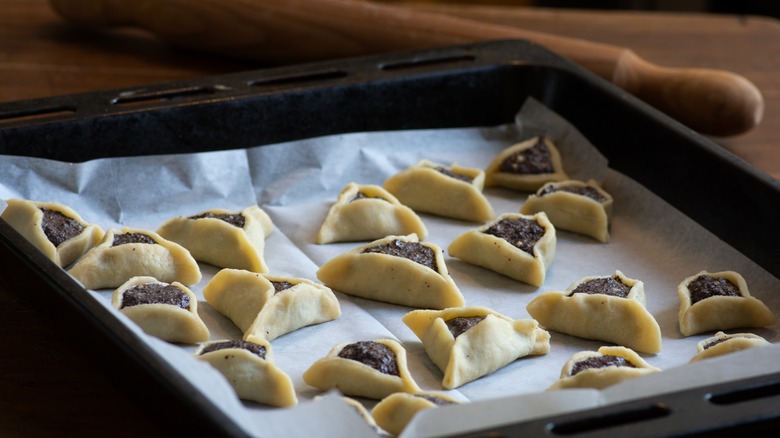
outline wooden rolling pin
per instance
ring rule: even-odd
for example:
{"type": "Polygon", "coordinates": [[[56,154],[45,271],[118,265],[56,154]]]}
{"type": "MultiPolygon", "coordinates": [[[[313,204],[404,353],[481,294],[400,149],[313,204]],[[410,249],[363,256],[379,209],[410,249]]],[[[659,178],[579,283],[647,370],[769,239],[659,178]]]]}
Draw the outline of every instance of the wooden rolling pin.
{"type": "Polygon", "coordinates": [[[725,71],[706,69],[666,68],[647,62],[626,48],[474,21],[440,14],[423,12],[397,6],[352,0],[50,0],[53,7],[67,20],[91,26],[134,26],[146,29],[173,45],[273,63],[295,63],[360,55],[500,39],[526,39],[545,46],[633,94],[697,131],[710,135],[727,136],[743,133],[759,123],[763,114],[763,99],[758,89],[744,77],[725,71]]]}

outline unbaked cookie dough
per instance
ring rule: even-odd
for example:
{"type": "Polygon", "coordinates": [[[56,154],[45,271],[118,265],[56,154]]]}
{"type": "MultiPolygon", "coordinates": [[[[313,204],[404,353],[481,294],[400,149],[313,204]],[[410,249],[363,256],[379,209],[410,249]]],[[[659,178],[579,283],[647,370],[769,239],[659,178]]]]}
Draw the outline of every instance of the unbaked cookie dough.
{"type": "Polygon", "coordinates": [[[288,375],[273,363],[273,357],[270,343],[263,341],[251,342],[243,340],[223,340],[203,343],[194,354],[197,359],[207,362],[219,371],[227,380],[233,388],[239,398],[277,407],[288,407],[295,406],[298,401],[292,381],[288,375]]]}
{"type": "Polygon", "coordinates": [[[182,216],[173,218],[161,225],[157,232],[164,238],[180,244],[188,250],[196,260],[223,268],[243,269],[255,272],[269,272],[264,257],[265,238],[273,231],[273,224],[269,217],[259,206],[254,205],[237,212],[221,209],[213,209],[190,216],[182,216]]]}
{"type": "Polygon", "coordinates": [[[450,405],[459,404],[459,401],[445,394],[436,392],[429,392],[407,393],[398,392],[390,395],[381,400],[372,410],[371,413],[378,426],[393,435],[400,435],[403,430],[418,412],[428,409],[450,405]]]}
{"type": "Polygon", "coordinates": [[[98,225],[87,223],[70,207],[58,203],[48,202],[40,202],[17,199],[9,199],[1,217],[13,228],[30,242],[47,257],[60,267],[66,267],[75,261],[100,241],[104,235],[104,231],[98,225]]]}
{"type": "Polygon", "coordinates": [[[688,336],[715,330],[723,330],[742,327],[764,327],[776,323],[776,317],[770,309],[761,301],[751,296],[744,278],[739,273],[732,271],[726,271],[715,273],[702,271],[682,281],[678,287],[678,293],[680,304],[678,317],[680,330],[683,335],[688,336]]]}
{"type": "Polygon", "coordinates": [[[588,388],[601,389],[621,382],[630,379],[658,372],[661,370],[650,365],[633,350],[620,346],[603,346],[596,351],[584,351],[576,353],[565,363],[561,370],[560,379],[547,389],[551,390],[569,388],[588,388]]]}
{"type": "Polygon", "coordinates": [[[335,204],[332,205],[320,229],[315,242],[321,244],[340,242],[373,240],[378,239],[391,235],[398,235],[417,234],[420,239],[424,239],[427,235],[427,229],[422,221],[412,209],[400,203],[398,199],[382,187],[375,185],[360,185],[353,182],[349,184],[341,191],[335,204]]]}
{"type": "Polygon", "coordinates": [[[663,344],[659,325],[647,309],[643,282],[625,276],[618,270],[612,276],[589,276],[575,282],[564,292],[552,291],[543,293],[533,299],[527,306],[528,313],[547,329],[583,338],[612,342],[645,353],[659,353],[663,344]]]}
{"type": "Polygon", "coordinates": [[[207,341],[209,337],[209,330],[198,315],[198,304],[197,297],[186,287],[180,283],[176,282],[169,284],[147,276],[138,276],[130,279],[114,291],[112,295],[112,306],[128,317],[148,334],[170,342],[192,344],[207,341]]]}
{"type": "Polygon", "coordinates": [[[495,215],[493,208],[482,192],[485,175],[481,169],[463,167],[456,164],[448,167],[426,160],[422,160],[416,164],[388,178],[384,183],[384,188],[397,197],[400,202],[418,212],[423,212],[450,218],[475,222],[482,222],[492,219],[495,215]]]}
{"type": "Polygon", "coordinates": [[[429,357],[444,374],[442,384],[444,388],[453,389],[498,370],[519,358],[531,355],[544,355],[550,351],[549,333],[539,327],[537,321],[530,319],[514,320],[485,307],[462,307],[442,310],[418,310],[407,313],[403,318],[403,322],[409,327],[422,342],[429,357]]]}
{"type": "Polygon", "coordinates": [[[139,276],[150,276],[167,283],[177,281],[188,286],[198,283],[201,279],[201,273],[198,264],[186,249],[174,242],[165,239],[151,231],[123,227],[123,230],[109,229],[100,243],[89,251],[67,271],[88,289],[116,288],[132,277],[139,276]]]}
{"type": "Polygon", "coordinates": [[[530,215],[508,213],[500,215],[497,219],[476,229],[467,231],[455,238],[448,248],[449,254],[471,264],[481,266],[512,278],[538,287],[544,283],[546,272],[554,258],[556,246],[556,231],[544,212],[530,215]]]}
{"type": "Polygon", "coordinates": [[[763,337],[750,333],[743,333],[729,334],[719,331],[713,336],[705,339],[697,343],[697,354],[691,358],[690,362],[694,362],[710,358],[724,355],[747,349],[764,346],[773,345],[763,337]]]}
{"type": "Polygon", "coordinates": [[[338,344],[323,358],[316,361],[303,375],[304,383],[322,390],[338,389],[345,395],[375,399],[379,400],[395,392],[419,393],[420,389],[410,374],[407,367],[406,351],[399,342],[389,339],[338,344]]]}
{"type": "Polygon", "coordinates": [[[588,236],[600,242],[605,243],[609,241],[609,226],[612,213],[613,199],[611,195],[605,191],[594,181],[583,182],[572,180],[547,183],[534,194],[530,195],[521,207],[520,212],[524,214],[532,214],[540,212],[545,212],[551,223],[558,229],[570,231],[588,236]]]}
{"type": "Polygon", "coordinates": [[[232,320],[243,333],[245,340],[256,342],[262,339],[270,341],[278,337],[303,327],[333,320],[339,317],[341,313],[339,304],[335,295],[329,288],[306,279],[271,275],[235,269],[221,269],[204,288],[203,295],[207,302],[215,309],[232,320]]]}
{"type": "Polygon", "coordinates": [[[542,136],[538,136],[526,140],[506,148],[498,154],[485,170],[485,187],[497,186],[524,191],[535,191],[548,182],[568,180],[568,176],[563,169],[560,155],[556,147],[550,138],[542,136]]]}
{"type": "Polygon", "coordinates": [[[320,267],[317,273],[317,278],[332,289],[351,295],[411,307],[440,309],[461,306],[465,303],[462,294],[450,276],[444,261],[442,250],[433,243],[420,242],[415,234],[404,236],[390,236],[358,247],[332,259],[320,267]]]}

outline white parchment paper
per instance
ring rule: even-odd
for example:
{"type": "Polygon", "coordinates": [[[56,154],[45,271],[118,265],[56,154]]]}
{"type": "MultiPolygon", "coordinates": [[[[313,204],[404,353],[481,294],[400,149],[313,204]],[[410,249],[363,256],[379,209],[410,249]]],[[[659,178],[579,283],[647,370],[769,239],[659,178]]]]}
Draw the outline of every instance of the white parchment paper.
{"type": "MultiPolygon", "coordinates": [[[[576,351],[596,349],[605,344],[552,332],[551,351],[547,356],[520,359],[493,374],[449,392],[469,404],[428,411],[406,430],[406,436],[428,436],[566,412],[655,393],[773,371],[771,367],[753,363],[749,368],[740,365],[752,351],[701,366],[685,365],[696,352],[695,344],[708,335],[683,338],[677,327],[677,284],[700,271],[736,270],[746,278],[751,293],[775,310],[780,309],[780,281],[625,175],[613,171],[595,148],[572,126],[532,99],[522,109],[515,124],[495,127],[346,134],[254,148],[196,154],[104,159],[78,164],[22,157],[0,157],[0,197],[58,202],[74,208],[82,217],[107,229],[125,226],[154,230],[167,219],[215,208],[238,210],[257,203],[273,218],[275,229],[266,242],[265,257],[272,273],[316,280],[317,267],[359,243],[315,245],[314,238],[336,196],[347,183],[376,184],[424,158],[435,162],[483,168],[504,148],[541,132],[551,137],[561,151],[566,172],[574,179],[600,181],[615,199],[610,242],[605,244],[559,229],[555,259],[541,288],[535,288],[445,255],[446,265],[469,305],[487,306],[512,318],[529,318],[524,306],[542,291],[563,290],[583,276],[612,274],[616,270],[644,282],[648,308],[658,321],[663,335],[663,352],[645,356],[647,362],[666,371],[660,375],[604,391],[580,390],[565,394],[542,392],[558,378],[563,363],[576,351]]],[[[442,373],[430,362],[418,338],[400,321],[409,308],[337,294],[343,311],[338,320],[293,332],[272,341],[276,363],[292,377],[301,404],[295,409],[276,409],[238,400],[219,374],[191,356],[194,346],[172,345],[149,337],[110,306],[111,291],[93,291],[94,297],[125,323],[248,432],[260,436],[345,436],[371,436],[375,433],[335,397],[313,402],[319,391],[303,383],[302,373],[336,343],[389,337],[400,340],[408,351],[410,371],[423,390],[441,390],[442,373]]],[[[201,301],[198,309],[214,339],[241,338],[241,331],[202,300],[202,289],[218,269],[201,264],[204,279],[192,288],[201,301]]],[[[422,214],[431,241],[445,249],[455,236],[479,225],[422,214]]],[[[527,194],[501,189],[487,189],[486,193],[497,214],[518,211],[527,194]]],[[[778,325],[749,331],[778,342],[778,325]]],[[[760,354],[780,358],[780,349],[773,346],[760,354]]]]}

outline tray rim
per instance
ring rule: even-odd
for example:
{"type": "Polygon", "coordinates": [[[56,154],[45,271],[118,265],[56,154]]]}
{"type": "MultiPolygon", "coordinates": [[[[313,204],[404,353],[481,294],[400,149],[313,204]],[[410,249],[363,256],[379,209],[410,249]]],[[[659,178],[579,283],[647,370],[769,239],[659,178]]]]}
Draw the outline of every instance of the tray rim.
{"type": "MultiPolygon", "coordinates": [[[[327,83],[322,84],[317,81],[301,83],[281,83],[262,90],[260,94],[280,94],[333,87],[336,79],[336,87],[379,80],[370,74],[361,73],[359,66],[374,66],[409,61],[414,68],[416,60],[472,58],[480,59],[472,68],[500,65],[531,65],[536,68],[553,69],[576,75],[595,87],[620,99],[626,100],[656,122],[667,124],[684,136],[693,138],[716,156],[773,188],[778,189],[777,182],[721,148],[712,141],[700,136],[627,94],[541,47],[528,42],[512,41],[499,41],[366,57],[218,76],[195,80],[151,85],[142,89],[119,89],[0,104],[0,115],[49,108],[59,108],[66,103],[84,105],[85,110],[44,119],[28,119],[0,124],[0,149],[3,145],[3,130],[34,129],[53,124],[67,124],[76,120],[108,118],[137,113],[145,113],[168,109],[211,104],[218,100],[235,101],[254,95],[257,91],[232,93],[219,87],[227,78],[245,82],[248,75],[266,79],[272,83],[278,79],[290,78],[290,74],[313,68],[317,75],[324,75],[327,83]],[[170,90],[191,90],[193,86],[202,87],[205,82],[206,93],[193,93],[193,98],[175,102],[150,102],[110,111],[102,105],[94,105],[95,97],[105,105],[105,98],[115,99],[119,96],[136,96],[140,93],[150,96],[170,90]],[[528,59],[512,56],[503,60],[497,59],[507,51],[514,53],[528,51],[528,59]],[[478,57],[486,52],[490,55],[483,59],[478,57]],[[223,90],[228,94],[216,96],[223,90]],[[345,76],[339,72],[350,72],[345,76]]],[[[0,251],[15,255],[37,276],[45,280],[55,293],[66,299],[74,312],[83,318],[86,314],[97,315],[101,330],[124,330],[121,325],[117,329],[111,321],[119,322],[106,312],[109,320],[103,320],[99,310],[81,301],[78,290],[88,292],[39,253],[0,219],[0,251]]],[[[225,417],[206,415],[206,425],[231,436],[241,435],[243,431],[232,427],[225,417]]],[[[156,353],[142,350],[135,350],[133,361],[150,360],[149,354],[156,358],[156,353]]],[[[185,392],[183,400],[192,400],[187,383],[175,382],[176,389],[185,392]]],[[[427,70],[423,62],[416,65],[421,68],[417,73],[434,74],[438,71],[434,61],[432,69],[427,70]]],[[[189,407],[198,411],[204,408],[203,401],[195,397],[194,403],[189,407]]],[[[157,378],[169,378],[168,369],[162,365],[151,372],[159,373],[162,369],[164,375],[157,378]]],[[[124,343],[129,342],[123,337],[116,341],[124,343]]]]}

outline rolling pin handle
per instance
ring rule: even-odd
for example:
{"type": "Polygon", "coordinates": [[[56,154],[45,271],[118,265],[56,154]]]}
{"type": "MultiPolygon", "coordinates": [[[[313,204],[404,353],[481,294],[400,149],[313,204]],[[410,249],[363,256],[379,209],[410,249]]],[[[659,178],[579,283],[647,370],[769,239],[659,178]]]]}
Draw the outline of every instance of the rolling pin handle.
{"type": "Polygon", "coordinates": [[[737,74],[721,70],[693,68],[674,68],[657,66],[642,59],[628,49],[619,59],[612,82],[696,131],[715,136],[730,136],[746,132],[756,126],[763,118],[764,102],[761,93],[752,82],[737,74]]]}

